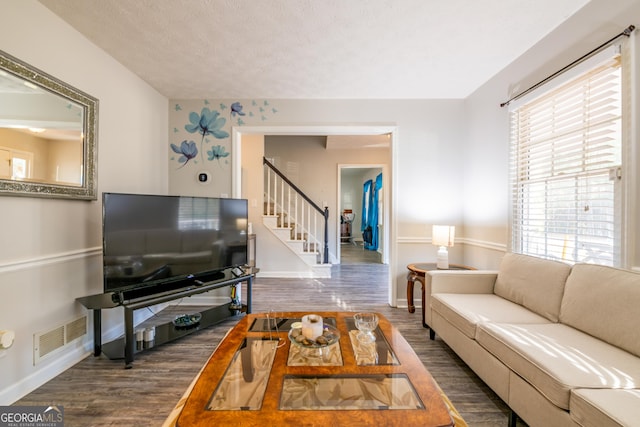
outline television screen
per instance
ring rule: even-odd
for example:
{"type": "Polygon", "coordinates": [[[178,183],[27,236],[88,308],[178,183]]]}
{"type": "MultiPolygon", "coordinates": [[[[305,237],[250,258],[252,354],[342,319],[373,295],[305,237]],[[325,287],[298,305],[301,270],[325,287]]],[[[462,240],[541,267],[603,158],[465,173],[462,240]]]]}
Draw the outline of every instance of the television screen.
{"type": "Polygon", "coordinates": [[[224,269],[247,264],[247,200],[241,199],[103,193],[103,248],[104,292],[110,292],[191,280],[197,283],[210,281],[224,269]]]}

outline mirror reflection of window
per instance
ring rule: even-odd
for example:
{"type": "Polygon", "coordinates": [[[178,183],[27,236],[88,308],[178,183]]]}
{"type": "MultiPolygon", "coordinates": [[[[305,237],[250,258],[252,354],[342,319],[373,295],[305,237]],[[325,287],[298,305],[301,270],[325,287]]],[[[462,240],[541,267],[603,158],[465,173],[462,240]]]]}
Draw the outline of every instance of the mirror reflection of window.
{"type": "Polygon", "coordinates": [[[9,170],[0,170],[0,178],[5,179],[51,183],[78,186],[82,184],[83,150],[84,141],[82,131],[84,112],[81,105],[12,74],[2,71],[0,75],[0,146],[11,151],[9,170]],[[31,153],[26,157],[23,152],[31,153]]]}
{"type": "Polygon", "coordinates": [[[29,166],[27,159],[18,157],[14,157],[12,160],[12,164],[13,174],[12,179],[25,179],[29,178],[29,170],[28,166],[29,166]]]}
{"type": "Polygon", "coordinates": [[[33,153],[19,151],[4,147],[0,147],[0,178],[9,178],[15,180],[23,180],[32,178],[31,174],[33,161],[33,153]]]}

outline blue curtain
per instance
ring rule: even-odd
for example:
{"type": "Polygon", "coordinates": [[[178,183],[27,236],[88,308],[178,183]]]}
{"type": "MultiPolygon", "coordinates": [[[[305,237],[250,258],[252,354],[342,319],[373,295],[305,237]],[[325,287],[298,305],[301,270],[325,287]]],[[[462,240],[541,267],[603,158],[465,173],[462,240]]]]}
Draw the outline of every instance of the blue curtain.
{"type": "Polygon", "coordinates": [[[364,183],[363,199],[362,220],[361,228],[363,232],[364,248],[368,250],[378,250],[378,209],[379,191],[382,187],[382,174],[378,174],[374,186],[372,179],[364,183]]]}

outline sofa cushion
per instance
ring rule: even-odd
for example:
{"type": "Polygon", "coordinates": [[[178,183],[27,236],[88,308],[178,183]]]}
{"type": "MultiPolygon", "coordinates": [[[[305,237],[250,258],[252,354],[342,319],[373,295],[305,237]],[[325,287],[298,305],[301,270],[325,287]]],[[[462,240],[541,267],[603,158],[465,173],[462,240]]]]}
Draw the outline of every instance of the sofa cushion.
{"type": "Polygon", "coordinates": [[[636,389],[625,390],[621,389],[578,389],[572,391],[571,395],[570,410],[571,418],[584,427],[615,427],[637,425],[640,419],[640,390],[636,389]]]}
{"type": "Polygon", "coordinates": [[[476,333],[477,323],[489,321],[495,322],[526,323],[549,323],[548,320],[519,305],[493,294],[450,294],[441,293],[432,295],[431,308],[453,325],[469,338],[475,339],[476,333]]]}
{"type": "Polygon", "coordinates": [[[640,357],[640,288],[640,274],[634,272],[610,267],[587,264],[577,264],[573,268],[565,286],[565,292],[561,307],[560,321],[564,323],[628,351],[640,357]]]}
{"type": "Polygon", "coordinates": [[[637,357],[623,350],[566,325],[557,323],[537,324],[515,324],[481,323],[477,328],[476,341],[485,348],[557,406],[565,410],[569,410],[570,390],[576,388],[632,388],[640,386],[640,362],[637,357]]]}
{"type": "Polygon", "coordinates": [[[515,303],[522,305],[554,322],[558,322],[560,309],[565,282],[571,270],[569,264],[519,254],[507,253],[502,260],[494,289],[494,293],[515,303]]]}

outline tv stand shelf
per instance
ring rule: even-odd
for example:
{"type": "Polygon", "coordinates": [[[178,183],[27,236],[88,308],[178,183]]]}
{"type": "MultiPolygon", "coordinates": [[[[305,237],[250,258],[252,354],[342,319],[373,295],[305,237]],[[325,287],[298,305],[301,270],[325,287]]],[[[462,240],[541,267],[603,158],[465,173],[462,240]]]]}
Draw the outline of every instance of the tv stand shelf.
{"type": "Polygon", "coordinates": [[[167,291],[161,291],[149,289],[146,295],[135,294],[134,298],[125,291],[119,292],[110,292],[77,298],[77,301],[87,308],[93,310],[94,330],[94,356],[99,356],[103,350],[101,326],[101,310],[119,307],[123,307],[125,333],[123,338],[104,344],[105,354],[111,358],[125,357],[125,368],[131,368],[136,350],[133,319],[133,312],[138,309],[210,291],[219,288],[238,285],[243,282],[247,283],[246,309],[243,305],[243,310],[237,309],[228,303],[203,311],[199,326],[188,329],[177,328],[171,323],[157,326],[154,347],[208,326],[218,323],[243,311],[251,314],[252,296],[252,282],[259,269],[250,267],[243,269],[229,269],[224,271],[222,277],[212,281],[200,284],[190,280],[184,280],[184,286],[179,286],[167,291]]]}

